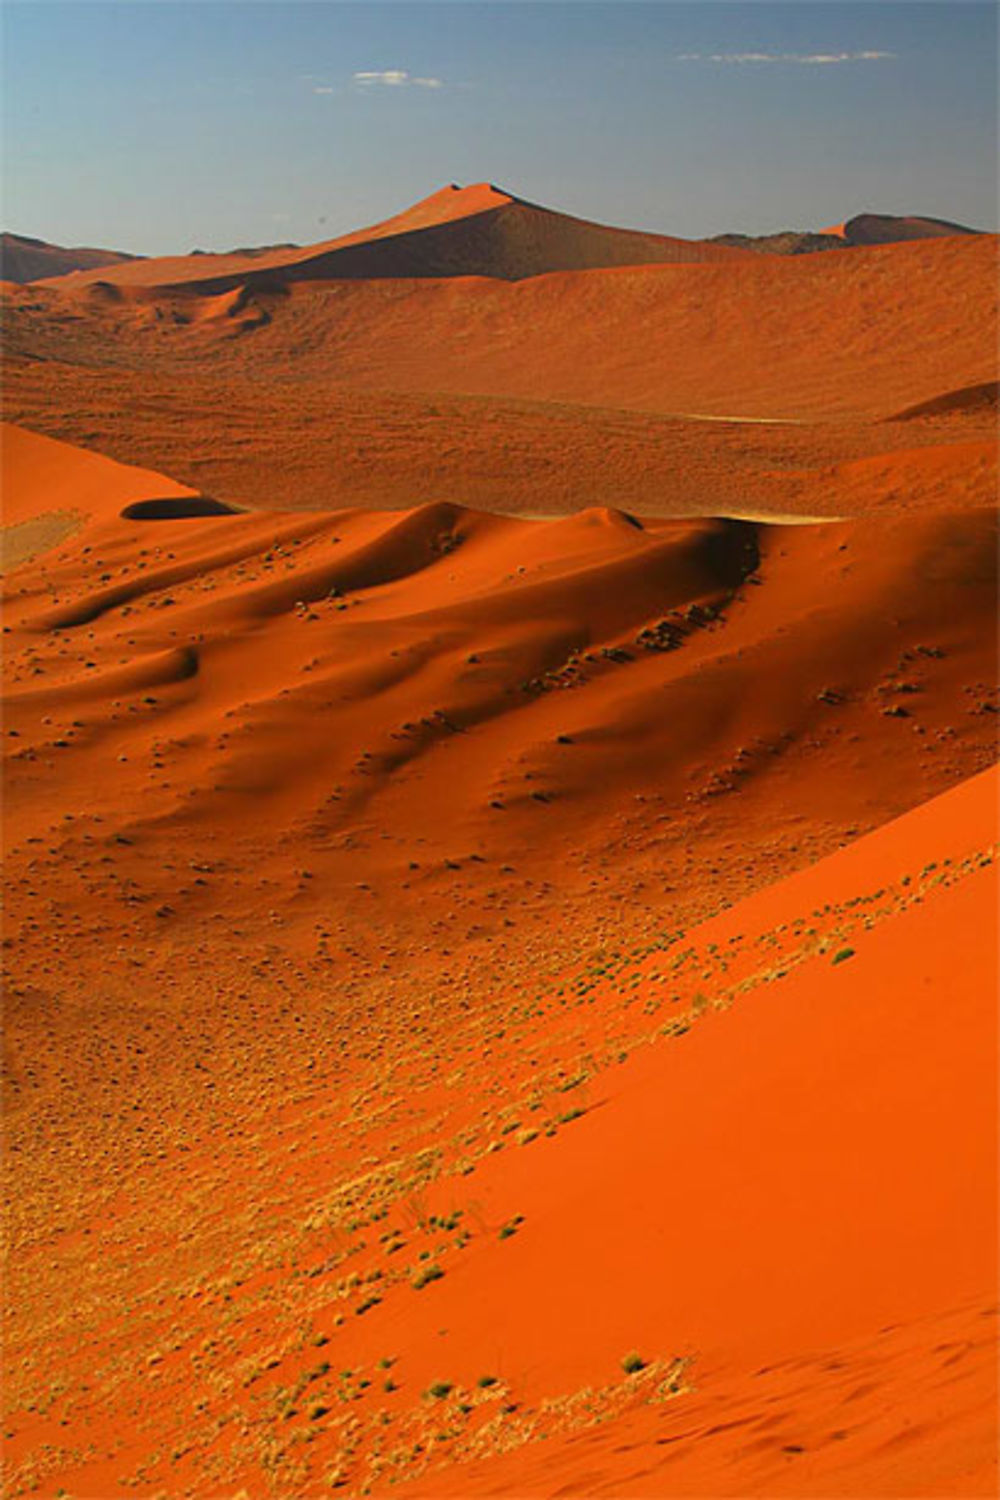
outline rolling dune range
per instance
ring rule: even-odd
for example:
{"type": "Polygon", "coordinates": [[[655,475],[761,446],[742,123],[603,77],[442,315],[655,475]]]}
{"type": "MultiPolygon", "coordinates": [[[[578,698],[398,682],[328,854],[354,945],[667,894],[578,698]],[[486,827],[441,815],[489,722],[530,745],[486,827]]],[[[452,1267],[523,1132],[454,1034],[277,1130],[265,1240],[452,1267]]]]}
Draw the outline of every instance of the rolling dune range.
{"type": "MultiPolygon", "coordinates": [[[[18,1180],[8,1219],[11,1290],[5,1439],[11,1495],[306,1496],[315,1494],[984,1495],[995,1492],[996,525],[992,239],[973,235],[783,259],[752,252],[543,274],[310,280],[311,254],[287,247],[222,289],[198,267],[136,262],[8,293],[5,431],[6,1147],[18,1180]]],[[[374,239],[443,232],[511,205],[444,193],[374,239]]],[[[581,255],[614,242],[547,224],[529,243],[581,255]]],[[[496,229],[479,223],[471,247],[494,253],[496,229]]],[[[364,236],[328,254],[367,255],[364,236]]]]}
{"type": "Polygon", "coordinates": [[[892,418],[967,387],[996,382],[996,236],[967,234],[789,258],[717,247],[713,261],[690,261],[685,241],[662,239],[662,264],[601,264],[617,234],[555,214],[553,271],[536,275],[528,252],[515,255],[476,188],[436,196],[390,223],[392,234],[349,238],[358,273],[340,281],[322,247],[287,249],[231,264],[231,256],[138,261],[7,291],[7,418],[170,474],[222,500],[282,508],[404,504],[443,499],[496,510],[545,515],[605,503],[652,514],[760,510],[786,514],[992,503],[996,482],[994,426],[989,409],[945,406],[936,417],[892,418]],[[479,275],[384,276],[364,258],[386,243],[404,260],[429,215],[450,237],[452,262],[480,265],[479,275]],[[843,465],[884,455],[880,474],[855,487],[843,465]],[[470,234],[479,260],[462,261],[470,234]]]}

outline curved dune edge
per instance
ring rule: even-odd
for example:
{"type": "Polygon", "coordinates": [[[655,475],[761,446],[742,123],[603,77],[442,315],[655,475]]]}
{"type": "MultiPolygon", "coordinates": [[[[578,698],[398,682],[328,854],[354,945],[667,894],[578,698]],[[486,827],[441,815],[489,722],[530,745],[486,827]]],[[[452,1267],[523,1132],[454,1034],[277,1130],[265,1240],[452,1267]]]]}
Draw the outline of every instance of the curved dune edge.
{"type": "Polygon", "coordinates": [[[197,491],[150,470],[121,463],[85,449],[6,422],[0,424],[0,480],[2,484],[5,527],[10,527],[51,514],[52,510],[72,509],[86,525],[118,519],[124,506],[151,499],[193,502],[202,500],[197,491]]]}
{"type": "Polygon", "coordinates": [[[605,502],[539,522],[436,500],[404,509],[191,515],[146,525],[120,515],[135,503],[197,505],[201,493],[23,433],[13,498],[31,525],[55,492],[87,525],[5,580],[6,1141],[18,1171],[6,1345],[6,1445],[10,1493],[110,1495],[127,1479],[156,1495],[409,1493],[419,1495],[975,1495],[995,1492],[996,1087],[996,768],[996,666],[997,518],[946,504],[986,474],[981,444],[911,451],[828,474],[828,499],[864,508],[926,482],[929,510],[787,526],[726,517],[644,517],[605,502]]]}
{"type": "Polygon", "coordinates": [[[118,519],[137,521],[192,519],[239,514],[238,508],[202,495],[151,470],[135,467],[5,422],[0,427],[0,479],[4,500],[4,523],[0,530],[0,571],[7,572],[55,549],[78,531],[118,519]]]}
{"type": "Polygon", "coordinates": [[[235,506],[201,495],[145,499],[131,502],[120,511],[121,519],[146,521],[194,519],[226,515],[235,515],[241,513],[235,506]]]}
{"type": "Polygon", "coordinates": [[[1000,385],[994,380],[953,390],[906,408],[885,419],[891,421],[903,421],[924,417],[975,414],[997,410],[1000,385]]]}

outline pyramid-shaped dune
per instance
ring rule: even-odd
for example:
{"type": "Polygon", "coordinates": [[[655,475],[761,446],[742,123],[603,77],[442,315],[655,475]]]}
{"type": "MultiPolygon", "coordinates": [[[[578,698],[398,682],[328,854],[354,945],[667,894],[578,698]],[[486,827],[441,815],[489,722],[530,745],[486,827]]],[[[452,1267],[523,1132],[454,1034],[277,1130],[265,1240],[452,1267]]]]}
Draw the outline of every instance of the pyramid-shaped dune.
{"type": "Polygon", "coordinates": [[[237,284],[270,289],[301,281],[480,276],[515,281],[549,272],[644,264],[671,264],[732,259],[740,253],[719,245],[603,226],[530,204],[484,182],[465,188],[447,186],[399,215],[366,229],[323,243],[256,256],[236,254],[155,259],[74,278],[77,286],[99,279],[125,287],[184,286],[203,292],[222,292],[237,284]]]}

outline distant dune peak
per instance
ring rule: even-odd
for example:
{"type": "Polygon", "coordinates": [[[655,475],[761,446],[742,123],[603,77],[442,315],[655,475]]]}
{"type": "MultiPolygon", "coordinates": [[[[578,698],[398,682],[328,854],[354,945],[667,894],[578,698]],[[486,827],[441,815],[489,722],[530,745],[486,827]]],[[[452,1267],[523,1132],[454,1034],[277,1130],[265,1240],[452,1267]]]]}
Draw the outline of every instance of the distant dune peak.
{"type": "Polygon", "coordinates": [[[946,220],[924,216],[907,215],[903,216],[864,212],[846,221],[842,227],[844,237],[851,245],[889,243],[905,240],[979,234],[978,230],[946,220]]]}
{"type": "Polygon", "coordinates": [[[715,236],[712,242],[771,253],[796,255],[818,251],[885,244],[922,239],[979,235],[981,231],[946,220],[924,216],[902,216],[872,213],[866,211],[847,220],[818,230],[784,230],[762,235],[731,233],[715,236]]]}
{"type": "Polygon", "coordinates": [[[730,247],[592,222],[518,198],[487,180],[464,186],[451,182],[393,217],[349,234],[306,247],[281,248],[266,254],[233,253],[210,257],[167,257],[101,273],[101,278],[127,286],[221,294],[239,286],[275,293],[294,283],[472,277],[516,281],[560,271],[742,259],[744,252],[730,247]]]}
{"type": "Polygon", "coordinates": [[[50,243],[40,239],[4,232],[0,237],[0,262],[5,280],[20,284],[132,261],[140,258],[118,251],[88,247],[66,247],[50,243]]]}
{"type": "Polygon", "coordinates": [[[898,242],[904,240],[978,234],[983,232],[955,222],[929,216],[880,214],[866,210],[844,221],[818,231],[820,235],[835,237],[848,244],[857,245],[898,242]]]}
{"type": "Polygon", "coordinates": [[[407,224],[417,227],[466,217],[500,208],[518,200],[491,182],[482,181],[466,185],[452,182],[418,201],[392,218],[373,227],[378,229],[397,224],[401,231],[407,224]]]}

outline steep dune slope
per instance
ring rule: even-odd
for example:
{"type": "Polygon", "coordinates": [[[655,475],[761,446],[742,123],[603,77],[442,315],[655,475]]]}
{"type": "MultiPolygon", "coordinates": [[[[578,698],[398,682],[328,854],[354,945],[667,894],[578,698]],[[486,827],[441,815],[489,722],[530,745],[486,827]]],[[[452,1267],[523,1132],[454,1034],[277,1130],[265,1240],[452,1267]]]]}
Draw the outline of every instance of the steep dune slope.
{"type": "Polygon", "coordinates": [[[195,492],[161,475],[117,463],[99,454],[71,446],[5,423],[0,431],[0,480],[3,490],[3,518],[5,526],[16,525],[43,517],[52,510],[70,510],[83,525],[114,522],[129,503],[158,498],[192,499],[195,492]]]}
{"type": "Polygon", "coordinates": [[[75,279],[75,284],[101,282],[122,287],[185,287],[207,294],[226,292],[239,285],[273,290],[295,282],[470,275],[516,280],[548,272],[585,267],[739,259],[740,252],[706,243],[598,225],[524,202],[485,182],[462,189],[452,184],[384,223],[309,247],[280,250],[268,255],[201,255],[155,259],[75,279]]]}

